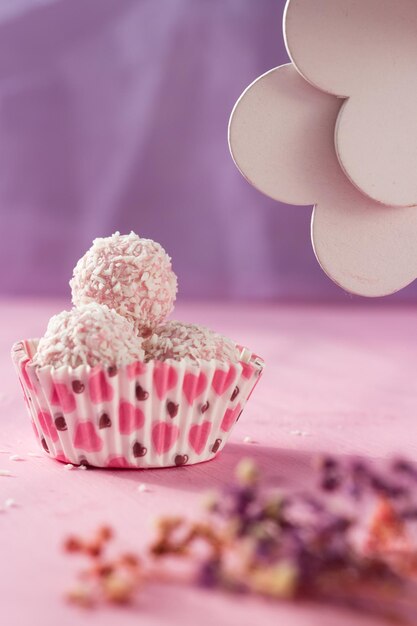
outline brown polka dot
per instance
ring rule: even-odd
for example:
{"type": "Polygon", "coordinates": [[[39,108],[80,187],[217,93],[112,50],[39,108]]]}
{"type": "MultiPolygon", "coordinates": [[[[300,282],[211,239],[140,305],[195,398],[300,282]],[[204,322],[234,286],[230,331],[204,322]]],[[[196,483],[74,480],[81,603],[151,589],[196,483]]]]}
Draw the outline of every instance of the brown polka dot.
{"type": "Polygon", "coordinates": [[[176,466],[180,466],[185,465],[188,461],[188,456],[186,455],[176,455],[174,461],[176,466]]]}
{"type": "Polygon", "coordinates": [[[99,422],[99,429],[102,429],[111,427],[112,423],[110,418],[108,414],[107,413],[103,413],[100,417],[99,422]]]}
{"type": "Polygon", "coordinates": [[[41,444],[44,449],[48,454],[49,452],[49,448],[47,443],[45,439],[45,438],[42,437],[41,442],[41,444]]]}
{"type": "Polygon", "coordinates": [[[136,458],[145,456],[147,452],[147,448],[144,446],[139,442],[135,442],[132,449],[133,453],[133,456],[136,458]]]}
{"type": "Polygon", "coordinates": [[[118,370],[116,366],[112,365],[114,366],[107,367],[109,368],[107,370],[109,377],[113,377],[117,375],[118,370]]]}
{"type": "Polygon", "coordinates": [[[208,401],[205,402],[205,403],[200,406],[200,410],[203,415],[208,409],[209,409],[210,405],[208,401]]]}
{"type": "Polygon", "coordinates": [[[217,438],[212,446],[211,451],[214,453],[218,452],[219,449],[222,442],[222,440],[217,438]]]}
{"type": "Polygon", "coordinates": [[[83,392],[85,388],[85,385],[79,380],[76,380],[72,381],[72,388],[74,392],[75,393],[79,394],[83,392]]]}
{"type": "Polygon", "coordinates": [[[68,427],[65,419],[63,415],[59,415],[57,416],[56,416],[54,421],[56,429],[59,431],[66,431],[68,427]]]}
{"type": "Polygon", "coordinates": [[[173,418],[178,414],[179,404],[177,404],[171,401],[168,401],[167,404],[167,410],[170,417],[173,418]]]}
{"type": "Polygon", "coordinates": [[[140,401],[145,401],[149,397],[149,393],[146,391],[138,384],[137,386],[136,384],[136,389],[135,391],[137,400],[140,401]]]}
{"type": "Polygon", "coordinates": [[[240,390],[238,386],[237,385],[234,389],[230,399],[232,401],[234,401],[238,395],[240,390]]]}

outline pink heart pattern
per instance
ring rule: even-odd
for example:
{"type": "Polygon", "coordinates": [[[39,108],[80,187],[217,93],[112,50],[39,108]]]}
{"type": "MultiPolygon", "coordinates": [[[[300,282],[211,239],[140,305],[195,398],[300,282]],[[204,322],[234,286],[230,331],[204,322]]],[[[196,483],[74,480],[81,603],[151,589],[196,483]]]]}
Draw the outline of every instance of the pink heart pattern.
{"type": "Polygon", "coordinates": [[[183,391],[186,398],[189,404],[192,405],[195,399],[203,393],[207,386],[207,376],[202,372],[197,376],[191,373],[185,374],[183,382],[183,391]]]}
{"type": "Polygon", "coordinates": [[[224,432],[228,432],[236,421],[241,411],[241,406],[239,403],[235,408],[231,408],[227,409],[225,413],[221,424],[221,428],[224,432]]]}
{"type": "Polygon", "coordinates": [[[165,422],[158,422],[153,426],[152,431],[152,440],[153,446],[158,454],[162,454],[168,452],[173,446],[177,440],[179,436],[179,428],[173,424],[169,424],[165,422]]]}
{"type": "Polygon", "coordinates": [[[189,442],[192,447],[197,454],[201,454],[204,449],[208,439],[211,429],[211,422],[206,421],[199,425],[194,425],[190,428],[189,435],[189,442]]]}
{"type": "Polygon", "coordinates": [[[162,400],[165,396],[168,391],[173,388],[177,384],[178,376],[175,368],[164,362],[159,363],[155,364],[153,375],[153,379],[156,392],[159,399],[162,400]]]}
{"type": "Polygon", "coordinates": [[[232,365],[227,372],[221,369],[217,369],[214,374],[212,382],[212,386],[216,393],[216,394],[220,396],[230,387],[234,380],[236,375],[236,368],[232,365]]]}
{"type": "Polygon", "coordinates": [[[108,382],[104,372],[100,369],[95,371],[93,370],[89,376],[88,381],[88,386],[91,400],[94,404],[98,404],[104,402],[108,402],[112,400],[114,392],[112,385],[108,382]]]}
{"type": "Polygon", "coordinates": [[[249,363],[241,362],[240,363],[242,367],[242,376],[246,379],[250,379],[252,375],[255,370],[253,365],[249,363]]]}
{"type": "Polygon", "coordinates": [[[76,407],[76,402],[73,393],[69,389],[64,383],[58,383],[54,382],[51,399],[51,404],[61,406],[63,411],[67,413],[70,413],[74,411],[76,407]]]}
{"type": "Polygon", "coordinates": [[[34,387],[31,380],[30,381],[29,375],[27,371],[27,366],[29,362],[29,359],[25,359],[27,360],[22,361],[20,366],[21,374],[23,378],[24,382],[27,387],[28,388],[32,390],[34,389],[34,387]]]}
{"type": "Polygon", "coordinates": [[[253,362],[219,366],[214,372],[209,364],[195,369],[182,363],[152,361],[146,364],[139,361],[129,365],[106,368],[99,366],[79,373],[76,381],[72,371],[60,371],[58,381],[53,379],[54,373],[44,370],[39,379],[35,374],[26,357],[19,356],[15,362],[31,416],[35,434],[46,452],[64,462],[76,462],[90,453],[102,453],[92,458],[97,465],[107,467],[140,467],[151,467],[191,464],[212,457],[225,442],[245,403],[259,380],[261,370],[253,362]],[[147,423],[150,432],[143,430],[147,423]],[[140,377],[146,372],[146,379],[140,377]]]}
{"type": "Polygon", "coordinates": [[[45,411],[40,411],[38,414],[38,420],[40,428],[43,434],[51,438],[54,442],[58,440],[58,433],[53,421],[51,414],[45,411]]]}
{"type": "Polygon", "coordinates": [[[119,405],[119,427],[120,433],[124,435],[128,435],[140,428],[143,427],[145,419],[143,411],[139,408],[137,408],[130,403],[126,401],[121,401],[119,405]]]}
{"type": "Polygon", "coordinates": [[[74,439],[74,446],[88,452],[99,452],[103,446],[103,442],[97,433],[94,423],[91,421],[78,422],[76,429],[74,439]]]}
{"type": "Polygon", "coordinates": [[[70,463],[70,461],[65,455],[63,452],[61,452],[55,455],[55,459],[63,463],[67,463],[66,464],[70,463]]]}
{"type": "Polygon", "coordinates": [[[107,459],[106,466],[108,468],[126,469],[130,467],[129,463],[128,462],[125,457],[121,456],[112,456],[107,459]]]}
{"type": "Polygon", "coordinates": [[[140,375],[144,374],[146,371],[146,367],[145,363],[138,361],[135,362],[126,366],[126,369],[127,377],[131,380],[135,378],[140,375]]]}

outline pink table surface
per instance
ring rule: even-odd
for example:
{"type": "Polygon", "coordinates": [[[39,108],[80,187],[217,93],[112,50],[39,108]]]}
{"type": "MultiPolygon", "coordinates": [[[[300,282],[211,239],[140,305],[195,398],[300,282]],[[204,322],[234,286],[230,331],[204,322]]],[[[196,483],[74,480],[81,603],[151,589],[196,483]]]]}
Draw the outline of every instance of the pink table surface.
{"type": "Polygon", "coordinates": [[[350,625],[377,626],[382,620],[359,616],[344,609],[323,606],[274,603],[254,598],[236,597],[180,586],[155,586],[144,591],[136,608],[122,609],[106,608],[89,612],[67,605],[61,598],[79,564],[59,550],[64,536],[71,532],[89,533],[104,521],[116,527],[121,548],[140,548],[153,533],[152,520],[162,513],[197,513],[202,492],[227,484],[237,460],[250,455],[258,461],[269,485],[301,483],[309,476],[315,457],[322,452],[383,458],[400,453],[416,457],[416,420],[417,394],[416,371],[417,316],[415,308],[335,307],[213,305],[179,305],[175,317],[207,324],[241,341],[263,356],[267,363],[265,374],[232,435],[231,442],[216,460],[199,466],[157,471],[67,471],[63,465],[46,458],[27,457],[28,452],[38,451],[9,358],[10,345],[14,340],[41,335],[49,314],[66,306],[64,302],[20,302],[4,302],[0,307],[0,407],[0,469],[11,469],[13,477],[0,477],[0,504],[11,497],[20,505],[0,515],[0,623],[9,626],[30,626],[37,623],[47,626],[122,625],[169,626],[232,624],[243,626],[282,624],[286,626],[345,626],[350,625]],[[139,493],[136,488],[143,481],[150,487],[148,493],[139,493]],[[9,460],[11,453],[25,457],[21,463],[9,460]],[[243,443],[247,435],[258,443],[243,443]]]}

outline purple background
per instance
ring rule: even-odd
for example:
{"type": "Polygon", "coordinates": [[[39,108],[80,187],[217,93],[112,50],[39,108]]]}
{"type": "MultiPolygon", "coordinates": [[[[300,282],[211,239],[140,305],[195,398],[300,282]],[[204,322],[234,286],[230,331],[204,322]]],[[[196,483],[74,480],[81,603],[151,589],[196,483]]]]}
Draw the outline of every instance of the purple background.
{"type": "MultiPolygon", "coordinates": [[[[260,74],[288,60],[280,32],[284,0],[13,0],[0,7],[0,226],[3,237],[0,249],[0,292],[5,295],[25,294],[48,295],[68,294],[68,281],[73,265],[94,237],[132,230],[161,242],[172,256],[182,296],[206,298],[345,300],[353,299],[327,279],[316,262],[309,240],[310,208],[280,206],[251,188],[237,171],[229,155],[226,136],[228,117],[235,101],[245,87],[260,74]]],[[[411,286],[399,296],[415,299],[417,288],[411,286]]]]}

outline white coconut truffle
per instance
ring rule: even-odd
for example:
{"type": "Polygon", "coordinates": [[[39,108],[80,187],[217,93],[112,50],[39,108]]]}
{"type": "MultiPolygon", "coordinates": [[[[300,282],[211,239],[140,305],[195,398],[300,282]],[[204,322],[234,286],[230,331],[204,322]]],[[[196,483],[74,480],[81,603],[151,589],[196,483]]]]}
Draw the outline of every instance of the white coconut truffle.
{"type": "Polygon", "coordinates": [[[143,359],[144,355],[141,338],[137,336],[132,324],[115,311],[97,303],[92,303],[67,311],[63,311],[50,319],[44,337],[40,339],[36,353],[33,359],[34,364],[40,367],[45,366],[67,366],[76,367],[83,364],[94,366],[100,364],[104,366],[119,366],[143,359]]]}
{"type": "Polygon", "coordinates": [[[180,360],[187,357],[193,360],[209,360],[214,359],[226,362],[236,363],[239,359],[240,351],[231,340],[202,326],[176,321],[169,321],[157,327],[152,335],[144,340],[143,345],[145,352],[145,360],[157,359],[163,361],[169,359],[180,360]]]}
{"type": "Polygon", "coordinates": [[[79,261],[74,269],[72,278],[70,282],[73,304],[77,306],[94,301],[107,306],[127,318],[141,335],[149,334],[156,326],[166,320],[173,308],[177,291],[177,278],[172,269],[171,259],[159,243],[148,239],[143,239],[131,231],[130,235],[121,235],[117,232],[109,237],[95,239],[91,247],[79,261]]]}

